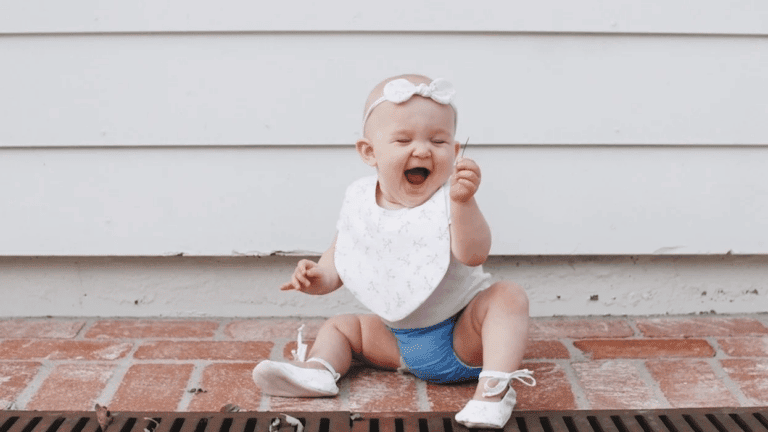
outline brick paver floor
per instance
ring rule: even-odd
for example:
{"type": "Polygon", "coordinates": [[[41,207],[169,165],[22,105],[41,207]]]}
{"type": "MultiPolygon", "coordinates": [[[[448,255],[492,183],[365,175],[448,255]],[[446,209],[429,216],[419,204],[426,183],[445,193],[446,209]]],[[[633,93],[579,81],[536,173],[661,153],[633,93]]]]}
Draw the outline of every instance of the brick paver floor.
{"type": "MultiPolygon", "coordinates": [[[[0,319],[0,409],[49,410],[91,410],[96,402],[115,410],[148,411],[218,411],[226,404],[236,404],[244,410],[318,411],[345,410],[360,412],[404,411],[458,411],[471,396],[475,383],[445,386],[428,384],[408,375],[356,366],[341,380],[339,397],[306,400],[263,396],[251,380],[251,370],[261,359],[290,359],[298,326],[305,324],[304,339],[311,342],[323,319],[138,319],[54,318],[50,319],[0,319]]],[[[768,405],[768,314],[636,317],[534,318],[523,367],[533,370],[539,385],[530,388],[517,383],[519,410],[659,408],[768,405]]]]}

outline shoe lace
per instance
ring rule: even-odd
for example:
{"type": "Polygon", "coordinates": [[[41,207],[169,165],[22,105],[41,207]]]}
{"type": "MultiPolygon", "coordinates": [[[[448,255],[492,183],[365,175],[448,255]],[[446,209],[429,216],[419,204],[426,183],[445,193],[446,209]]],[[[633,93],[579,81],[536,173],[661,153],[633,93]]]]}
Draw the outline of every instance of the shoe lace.
{"type": "Polygon", "coordinates": [[[303,324],[298,328],[297,343],[297,349],[291,351],[293,357],[295,361],[308,362],[316,362],[322,364],[332,375],[335,381],[340,380],[340,374],[337,373],[330,363],[320,358],[314,357],[306,360],[308,345],[303,342],[303,330],[305,325],[303,324]]]}
{"type": "Polygon", "coordinates": [[[535,386],[537,381],[533,377],[533,372],[527,369],[523,369],[510,373],[491,371],[482,371],[479,376],[481,378],[485,377],[492,378],[497,380],[496,384],[492,386],[490,385],[491,379],[487,380],[484,385],[484,390],[483,397],[492,397],[500,394],[505,390],[507,386],[511,386],[511,381],[515,379],[528,386],[535,386]]]}
{"type": "Polygon", "coordinates": [[[302,362],[306,360],[307,350],[308,345],[305,343],[303,343],[303,330],[305,326],[303,323],[297,330],[298,335],[297,336],[297,349],[291,350],[291,353],[295,361],[302,361],[302,362]]]}

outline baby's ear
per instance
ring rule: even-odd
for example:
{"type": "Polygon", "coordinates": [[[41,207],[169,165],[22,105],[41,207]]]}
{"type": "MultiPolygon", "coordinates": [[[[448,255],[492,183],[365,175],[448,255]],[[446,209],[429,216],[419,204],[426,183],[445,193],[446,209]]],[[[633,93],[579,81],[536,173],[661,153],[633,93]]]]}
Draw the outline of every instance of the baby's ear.
{"type": "Polygon", "coordinates": [[[370,166],[375,167],[377,166],[375,156],[372,145],[369,140],[365,138],[360,138],[356,143],[356,148],[361,158],[364,162],[370,166]]]}

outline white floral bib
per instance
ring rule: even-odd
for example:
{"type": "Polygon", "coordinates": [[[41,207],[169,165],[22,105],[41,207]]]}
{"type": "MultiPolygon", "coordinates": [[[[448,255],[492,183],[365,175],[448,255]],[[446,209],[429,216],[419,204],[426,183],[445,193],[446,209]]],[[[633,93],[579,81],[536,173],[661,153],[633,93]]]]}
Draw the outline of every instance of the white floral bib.
{"type": "Polygon", "coordinates": [[[389,321],[397,321],[406,317],[421,305],[437,287],[446,273],[450,260],[449,205],[447,185],[441,188],[426,202],[419,207],[396,210],[381,209],[376,203],[377,178],[373,176],[358,180],[348,187],[337,226],[338,234],[334,258],[337,271],[344,284],[360,302],[374,313],[389,321]]]}

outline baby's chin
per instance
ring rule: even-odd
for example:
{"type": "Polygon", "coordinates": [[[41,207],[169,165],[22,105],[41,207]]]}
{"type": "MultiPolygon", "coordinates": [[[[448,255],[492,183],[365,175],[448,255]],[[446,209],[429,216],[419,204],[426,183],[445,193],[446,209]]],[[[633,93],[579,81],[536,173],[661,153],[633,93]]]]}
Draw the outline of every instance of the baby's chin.
{"type": "Polygon", "coordinates": [[[425,203],[439,190],[442,185],[438,184],[424,184],[416,186],[406,183],[398,186],[395,193],[383,193],[382,197],[384,201],[378,203],[383,207],[392,209],[403,208],[413,208],[421,206],[425,203]]]}

